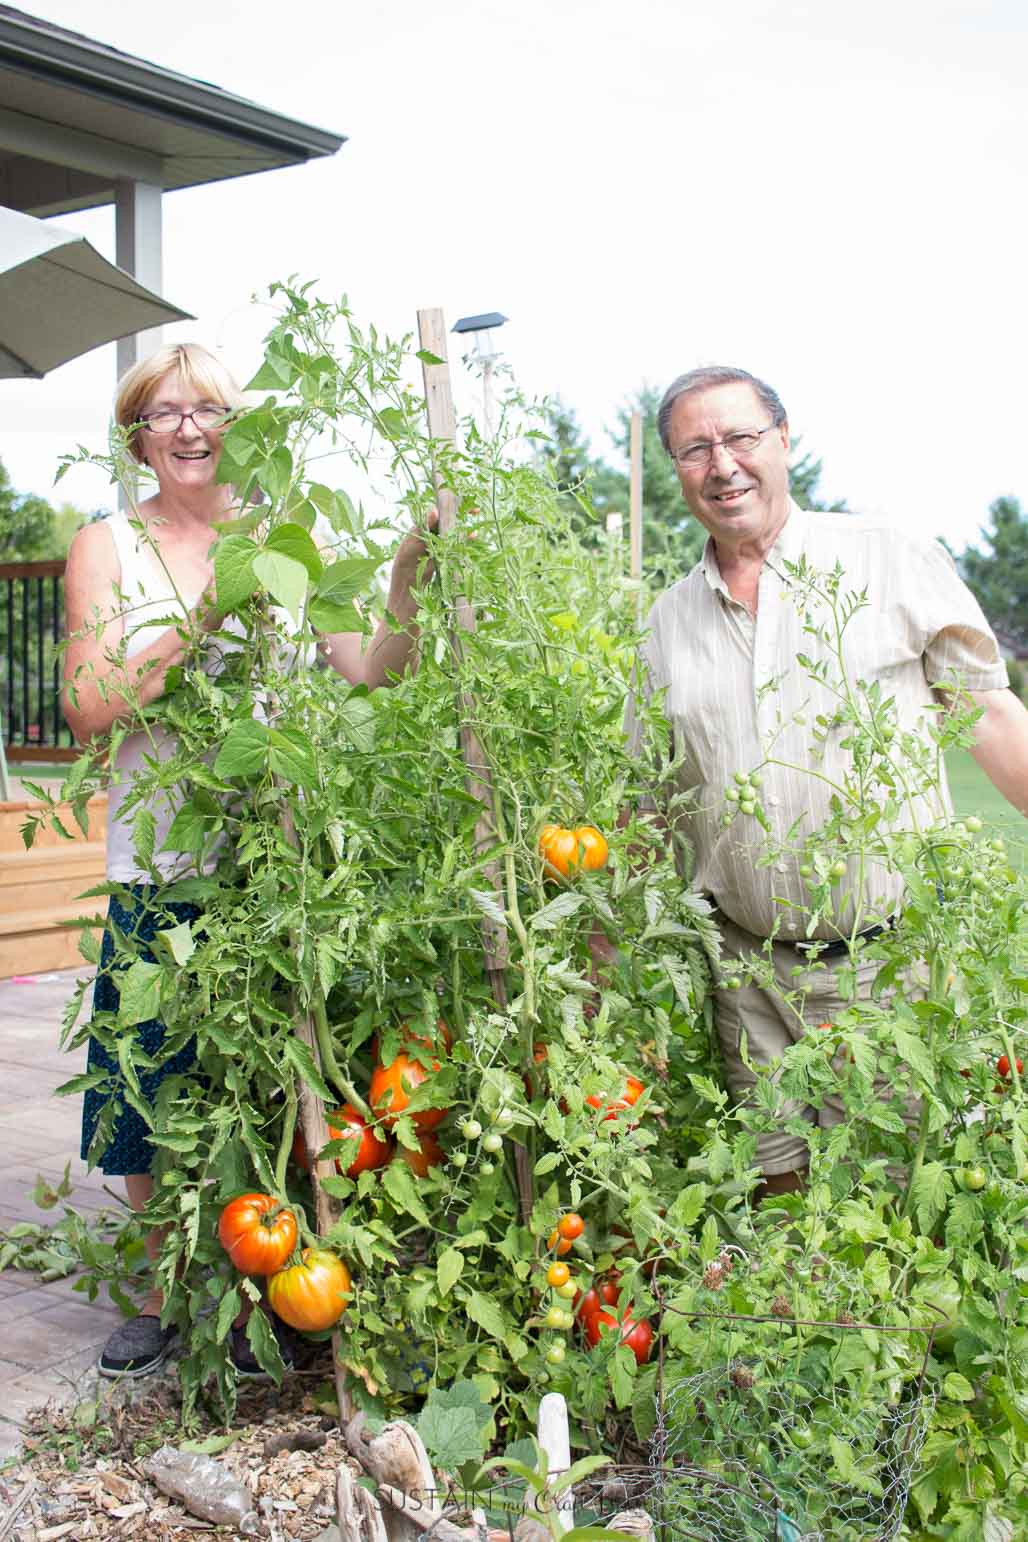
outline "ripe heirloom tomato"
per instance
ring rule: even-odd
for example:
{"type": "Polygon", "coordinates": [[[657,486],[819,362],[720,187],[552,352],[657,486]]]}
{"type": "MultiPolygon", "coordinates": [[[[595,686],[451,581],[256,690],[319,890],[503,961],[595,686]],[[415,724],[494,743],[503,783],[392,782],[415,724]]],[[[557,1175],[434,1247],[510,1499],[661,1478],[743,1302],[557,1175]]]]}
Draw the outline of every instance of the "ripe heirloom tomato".
{"type": "Polygon", "coordinates": [[[608,842],[595,827],[584,825],[569,829],[562,826],[550,824],[543,827],[538,839],[538,848],[549,875],[564,878],[581,867],[587,870],[599,870],[606,864],[608,853],[608,842]]]}
{"type": "Polygon", "coordinates": [[[419,1137],[419,1150],[413,1151],[401,1145],[397,1145],[395,1159],[403,1161],[417,1177],[424,1178],[431,1167],[441,1165],[445,1160],[445,1154],[436,1137],[430,1132],[426,1132],[419,1137]]]}
{"type": "MultiPolygon", "coordinates": [[[[373,1071],[368,1096],[369,1103],[376,1111],[384,1124],[391,1127],[406,1110],[412,1093],[431,1076],[433,1072],[401,1051],[389,1065],[378,1064],[373,1071]]],[[[410,1117],[419,1130],[426,1131],[434,1129],[447,1116],[446,1108],[427,1108],[413,1113],[410,1117]]],[[[439,1060],[432,1060],[432,1070],[439,1070],[439,1060]]]]}
{"type": "Polygon", "coordinates": [[[596,1110],[604,1109],[608,1110],[604,1115],[605,1121],[616,1117],[617,1113],[633,1106],[645,1091],[645,1085],[637,1078],[626,1073],[624,1085],[619,1095],[613,1098],[598,1094],[588,1095],[585,1099],[586,1104],[596,1110]]]}
{"type": "Polygon", "coordinates": [[[297,1237],[296,1221],[292,1211],[281,1207],[276,1199],[266,1194],[248,1193],[231,1200],[222,1211],[218,1227],[219,1240],[237,1269],[244,1274],[270,1275],[279,1270],[293,1251],[297,1237]]]}
{"type": "Polygon", "coordinates": [[[299,1331],[321,1331],[334,1325],[345,1310],[351,1289],[351,1275],[346,1265],[337,1255],[322,1249],[307,1248],[303,1250],[301,1262],[272,1275],[268,1285],[268,1295],[273,1310],[285,1322],[299,1331]]]}

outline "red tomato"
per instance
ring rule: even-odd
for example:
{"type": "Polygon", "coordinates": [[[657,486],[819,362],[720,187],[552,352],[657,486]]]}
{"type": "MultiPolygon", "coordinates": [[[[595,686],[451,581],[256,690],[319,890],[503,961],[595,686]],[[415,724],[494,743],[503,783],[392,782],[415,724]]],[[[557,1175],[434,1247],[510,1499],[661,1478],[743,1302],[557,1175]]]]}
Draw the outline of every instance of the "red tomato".
{"type": "Polygon", "coordinates": [[[445,1160],[445,1153],[432,1132],[427,1132],[420,1137],[419,1150],[413,1151],[401,1145],[397,1145],[395,1159],[403,1161],[417,1177],[424,1178],[431,1167],[441,1165],[445,1160]]]}
{"type": "Polygon", "coordinates": [[[302,1262],[273,1274],[268,1285],[268,1295],[272,1308],[281,1319],[299,1331],[320,1331],[333,1326],[344,1313],[351,1289],[351,1276],[345,1263],[337,1255],[322,1249],[307,1248],[302,1252],[302,1262]]]}
{"type": "MultiPolygon", "coordinates": [[[[349,1148],[353,1153],[351,1161],[345,1166],[346,1157],[336,1157],[337,1171],[355,1179],[361,1172],[378,1169],[388,1162],[393,1152],[392,1141],[383,1138],[349,1103],[327,1115],[328,1139],[340,1139],[356,1143],[349,1148]]],[[[309,1167],[305,1142],[301,1131],[297,1131],[293,1145],[293,1159],[305,1172],[309,1167]]]]}
{"type": "MultiPolygon", "coordinates": [[[[431,1076],[432,1072],[402,1052],[388,1065],[377,1064],[372,1074],[368,1098],[370,1104],[376,1111],[385,1125],[392,1126],[409,1105],[411,1093],[431,1076]]],[[[416,1127],[424,1131],[433,1129],[447,1116],[446,1108],[429,1108],[413,1113],[411,1117],[416,1127]]],[[[439,1061],[432,1060],[432,1070],[439,1070],[439,1061]]]]}
{"type": "Polygon", "coordinates": [[[603,1335],[604,1327],[618,1329],[621,1342],[627,1344],[634,1354],[638,1364],[642,1365],[648,1360],[653,1340],[653,1329],[648,1319],[635,1320],[628,1311],[622,1317],[619,1324],[617,1317],[605,1309],[595,1314],[584,1322],[586,1337],[591,1347],[596,1347],[603,1335]]]}
{"type": "Polygon", "coordinates": [[[218,1227],[219,1240],[237,1269],[246,1274],[270,1275],[281,1269],[296,1245],[297,1233],[296,1221],[291,1211],[281,1207],[276,1199],[266,1194],[248,1193],[237,1197],[227,1204],[221,1214],[218,1227]]]}
{"type": "MultiPolygon", "coordinates": [[[[998,1058],[996,1068],[999,1075],[1005,1078],[1009,1078],[1011,1074],[1011,1063],[1009,1058],[1005,1053],[998,1058]]],[[[1015,1058],[1015,1063],[1018,1076],[1022,1076],[1024,1069],[1023,1061],[1019,1058],[1015,1058]]]]}
{"type": "Polygon", "coordinates": [[[600,1284],[599,1289],[600,1300],[605,1305],[616,1305],[619,1299],[620,1293],[619,1285],[612,1279],[607,1279],[600,1284]]]}
{"type": "Polygon", "coordinates": [[[574,1299],[573,1305],[574,1315],[585,1325],[599,1312],[603,1304],[599,1292],[596,1287],[592,1286],[584,1294],[580,1292],[574,1299]]]}

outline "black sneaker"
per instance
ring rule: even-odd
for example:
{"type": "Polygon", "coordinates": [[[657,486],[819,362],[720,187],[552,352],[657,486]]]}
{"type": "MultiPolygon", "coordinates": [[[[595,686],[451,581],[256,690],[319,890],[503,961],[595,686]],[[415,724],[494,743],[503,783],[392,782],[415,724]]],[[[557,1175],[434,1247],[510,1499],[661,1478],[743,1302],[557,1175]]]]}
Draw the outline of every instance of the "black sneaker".
{"type": "Polygon", "coordinates": [[[110,1378],[140,1378],[152,1373],[165,1361],[178,1335],[178,1330],[174,1325],[163,1329],[158,1317],[151,1315],[140,1315],[121,1324],[109,1338],[98,1361],[99,1375],[110,1378]]]}
{"type": "MultiPolygon", "coordinates": [[[[247,1337],[245,1324],[231,1328],[230,1359],[237,1376],[243,1379],[259,1380],[273,1380],[258,1362],[247,1337]]],[[[289,1371],[294,1368],[297,1342],[295,1333],[278,1318],[273,1317],[269,1319],[285,1369],[289,1371]]]]}

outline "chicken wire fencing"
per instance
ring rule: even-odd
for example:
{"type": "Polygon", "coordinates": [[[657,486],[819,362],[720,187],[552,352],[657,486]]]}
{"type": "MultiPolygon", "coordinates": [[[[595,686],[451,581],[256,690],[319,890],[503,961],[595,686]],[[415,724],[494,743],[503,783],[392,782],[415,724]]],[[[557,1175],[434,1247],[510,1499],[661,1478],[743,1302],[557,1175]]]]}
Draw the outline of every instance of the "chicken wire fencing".
{"type": "Polygon", "coordinates": [[[651,1450],[652,1486],[650,1503],[662,1542],[892,1542],[898,1534],[934,1402],[924,1388],[924,1372],[934,1330],[888,1328],[858,1323],[773,1322],[767,1319],[714,1317],[711,1325],[717,1340],[735,1351],[693,1376],[669,1382],[661,1389],[651,1450]]]}

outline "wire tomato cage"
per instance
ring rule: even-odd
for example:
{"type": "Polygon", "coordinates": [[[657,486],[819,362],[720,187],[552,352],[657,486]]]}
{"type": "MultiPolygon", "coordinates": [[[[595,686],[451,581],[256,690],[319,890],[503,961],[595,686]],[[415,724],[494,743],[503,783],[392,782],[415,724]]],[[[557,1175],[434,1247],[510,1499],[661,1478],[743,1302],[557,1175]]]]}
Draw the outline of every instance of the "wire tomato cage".
{"type": "Polygon", "coordinates": [[[836,1321],[779,1316],[687,1311],[662,1302],[664,1332],[656,1402],[656,1423],[650,1446],[651,1487],[649,1503],[658,1534],[670,1542],[891,1542],[898,1534],[935,1401],[924,1381],[937,1323],[899,1326],[857,1321],[843,1312],[836,1321]],[[705,1368],[691,1375],[677,1375],[677,1367],[699,1351],[705,1368]]]}

